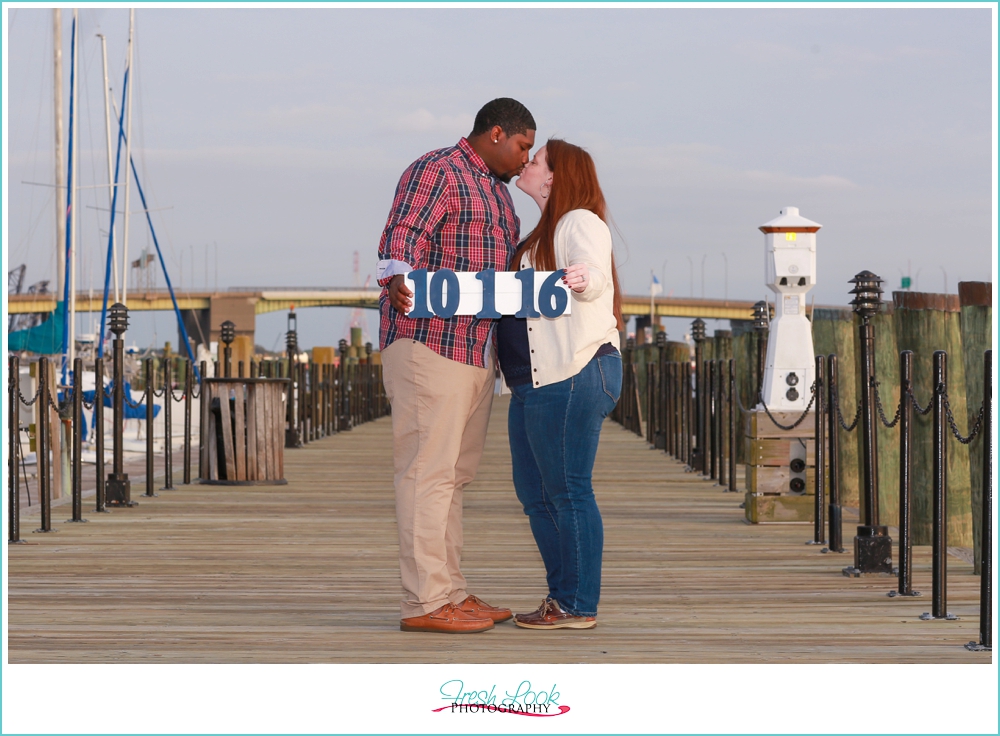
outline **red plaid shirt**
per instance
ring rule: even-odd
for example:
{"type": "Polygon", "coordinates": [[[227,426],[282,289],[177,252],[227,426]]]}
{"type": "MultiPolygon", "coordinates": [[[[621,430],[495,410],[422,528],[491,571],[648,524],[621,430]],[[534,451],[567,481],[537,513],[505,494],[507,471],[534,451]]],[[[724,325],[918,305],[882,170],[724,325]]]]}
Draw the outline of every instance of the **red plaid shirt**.
{"type": "MultiPolygon", "coordinates": [[[[519,224],[508,187],[494,175],[463,137],[456,146],[430,152],[411,164],[399,180],[390,214],[379,244],[379,259],[404,261],[414,269],[425,268],[434,271],[444,268],[460,271],[506,270],[519,240],[519,224]]],[[[437,317],[413,319],[399,313],[389,303],[387,286],[389,279],[383,279],[380,300],[380,348],[384,349],[398,339],[415,339],[444,357],[479,367],[486,367],[492,342],[491,333],[495,321],[467,316],[456,316],[446,320],[437,317]]]]}

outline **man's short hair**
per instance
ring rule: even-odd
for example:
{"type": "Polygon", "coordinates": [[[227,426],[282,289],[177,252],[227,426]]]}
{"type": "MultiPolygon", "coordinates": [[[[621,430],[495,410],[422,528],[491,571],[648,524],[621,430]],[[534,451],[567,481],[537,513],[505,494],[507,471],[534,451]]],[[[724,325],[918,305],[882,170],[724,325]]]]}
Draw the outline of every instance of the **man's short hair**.
{"type": "Polygon", "coordinates": [[[479,111],[476,116],[471,136],[480,135],[489,131],[495,126],[499,126],[508,137],[519,134],[524,134],[529,130],[536,130],[536,124],[531,114],[523,104],[511,98],[497,98],[484,105],[479,111]]]}

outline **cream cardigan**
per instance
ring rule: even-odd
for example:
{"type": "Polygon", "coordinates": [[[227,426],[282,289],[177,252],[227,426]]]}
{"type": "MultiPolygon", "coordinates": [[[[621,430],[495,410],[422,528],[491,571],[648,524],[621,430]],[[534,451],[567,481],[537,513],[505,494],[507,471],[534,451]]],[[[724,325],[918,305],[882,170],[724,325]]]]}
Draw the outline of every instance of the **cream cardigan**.
{"type": "MultiPolygon", "coordinates": [[[[583,292],[568,292],[573,301],[571,314],[553,318],[540,317],[527,319],[528,335],[532,373],[532,386],[537,388],[562,381],[578,374],[594,356],[600,346],[609,342],[620,350],[620,338],[613,310],[614,287],[611,276],[612,240],[608,225],[590,210],[578,209],[566,213],[557,224],[554,236],[554,249],[557,270],[579,263],[585,263],[589,270],[588,284],[583,292]]],[[[521,268],[531,267],[526,253],[521,259],[521,268]]]]}

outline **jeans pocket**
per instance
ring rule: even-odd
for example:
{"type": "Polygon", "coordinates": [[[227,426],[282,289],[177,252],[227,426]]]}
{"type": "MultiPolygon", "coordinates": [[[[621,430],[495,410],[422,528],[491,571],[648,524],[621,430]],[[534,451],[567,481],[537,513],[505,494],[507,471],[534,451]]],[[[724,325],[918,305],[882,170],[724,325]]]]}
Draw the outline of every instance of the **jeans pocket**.
{"type": "Polygon", "coordinates": [[[615,355],[598,357],[598,364],[601,374],[603,390],[612,400],[616,405],[619,400],[621,392],[622,380],[622,361],[620,357],[615,355]]]}

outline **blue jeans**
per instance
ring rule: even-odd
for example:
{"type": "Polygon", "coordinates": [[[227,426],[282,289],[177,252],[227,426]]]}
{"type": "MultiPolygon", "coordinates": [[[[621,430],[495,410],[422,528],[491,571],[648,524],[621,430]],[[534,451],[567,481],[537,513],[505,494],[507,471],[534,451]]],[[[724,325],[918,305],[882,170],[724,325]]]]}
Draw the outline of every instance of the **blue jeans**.
{"type": "Polygon", "coordinates": [[[514,484],[545,566],[550,597],[556,601],[562,610],[577,616],[596,616],[599,597],[603,544],[603,525],[592,487],[592,474],[602,423],[620,398],[623,362],[618,354],[593,358],[577,375],[560,382],[537,388],[529,384],[511,387],[512,396],[508,418],[514,484]]]}

